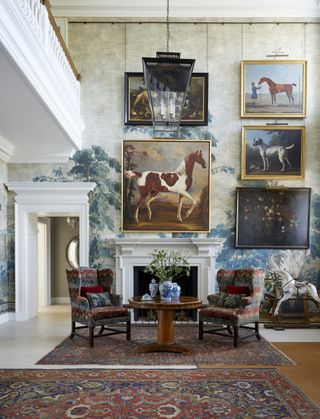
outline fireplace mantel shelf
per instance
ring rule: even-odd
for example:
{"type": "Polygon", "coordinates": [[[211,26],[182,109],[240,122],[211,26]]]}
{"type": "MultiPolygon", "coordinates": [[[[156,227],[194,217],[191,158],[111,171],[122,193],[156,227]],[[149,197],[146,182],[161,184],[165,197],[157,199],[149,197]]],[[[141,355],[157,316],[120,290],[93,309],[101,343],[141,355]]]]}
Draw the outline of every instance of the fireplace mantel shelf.
{"type": "Polygon", "coordinates": [[[191,254],[197,253],[199,255],[205,255],[216,256],[218,251],[222,248],[225,239],[219,238],[142,238],[123,238],[113,239],[111,242],[117,246],[117,255],[120,256],[133,256],[142,255],[141,250],[144,255],[149,254],[149,255],[153,252],[155,248],[166,248],[177,249],[188,248],[191,254]],[[192,251],[192,247],[194,247],[194,251],[192,251]]]}

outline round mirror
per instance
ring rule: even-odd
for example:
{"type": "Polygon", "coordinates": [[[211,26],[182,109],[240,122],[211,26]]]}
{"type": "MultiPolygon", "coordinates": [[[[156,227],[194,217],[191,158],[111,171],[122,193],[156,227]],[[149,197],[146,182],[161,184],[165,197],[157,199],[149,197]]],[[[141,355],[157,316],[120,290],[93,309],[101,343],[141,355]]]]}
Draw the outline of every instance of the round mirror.
{"type": "Polygon", "coordinates": [[[67,246],[66,251],[66,257],[67,261],[72,268],[74,269],[78,269],[79,267],[79,236],[74,236],[70,241],[67,246]]]}

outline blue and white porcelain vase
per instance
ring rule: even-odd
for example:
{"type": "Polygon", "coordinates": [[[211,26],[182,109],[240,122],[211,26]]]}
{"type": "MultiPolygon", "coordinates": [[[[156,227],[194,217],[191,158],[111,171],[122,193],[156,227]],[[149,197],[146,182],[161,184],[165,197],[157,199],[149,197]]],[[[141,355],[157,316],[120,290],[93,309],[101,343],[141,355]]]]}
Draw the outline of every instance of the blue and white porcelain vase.
{"type": "Polygon", "coordinates": [[[165,281],[161,283],[160,282],[159,288],[161,299],[162,300],[167,302],[171,302],[171,294],[172,288],[173,286],[172,281],[165,281]]]}
{"type": "Polygon", "coordinates": [[[172,284],[171,296],[172,300],[179,300],[181,292],[181,288],[180,285],[174,282],[172,284]]]}
{"type": "Polygon", "coordinates": [[[158,289],[158,284],[157,284],[155,279],[153,278],[152,277],[150,284],[149,283],[149,288],[150,294],[152,299],[155,299],[156,297],[156,296],[158,289]]]}

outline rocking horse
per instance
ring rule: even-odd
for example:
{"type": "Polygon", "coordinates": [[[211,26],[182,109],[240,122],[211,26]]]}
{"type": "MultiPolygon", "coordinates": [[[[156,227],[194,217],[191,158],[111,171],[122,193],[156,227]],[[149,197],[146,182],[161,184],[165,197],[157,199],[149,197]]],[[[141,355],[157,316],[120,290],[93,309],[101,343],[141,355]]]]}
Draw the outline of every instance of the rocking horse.
{"type": "Polygon", "coordinates": [[[278,315],[280,307],[283,302],[292,298],[297,298],[298,296],[302,296],[306,295],[312,298],[317,303],[320,309],[320,299],[318,295],[316,287],[312,284],[306,281],[297,281],[293,279],[291,275],[288,272],[281,270],[276,271],[281,282],[281,286],[283,295],[278,302],[273,314],[274,316],[278,315]]]}

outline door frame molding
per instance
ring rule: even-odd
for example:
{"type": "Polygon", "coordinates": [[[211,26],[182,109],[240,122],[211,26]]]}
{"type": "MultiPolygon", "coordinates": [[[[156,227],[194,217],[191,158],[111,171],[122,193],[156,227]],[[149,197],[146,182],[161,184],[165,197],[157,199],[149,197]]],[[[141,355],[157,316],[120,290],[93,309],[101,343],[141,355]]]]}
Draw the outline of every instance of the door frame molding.
{"type": "Polygon", "coordinates": [[[79,216],[79,236],[80,246],[79,250],[80,266],[88,266],[89,258],[89,210],[88,193],[93,190],[96,184],[92,182],[7,182],[7,189],[16,193],[15,200],[15,321],[25,321],[36,316],[38,312],[37,301],[37,241],[36,226],[38,217],[61,216],[79,216]]]}

